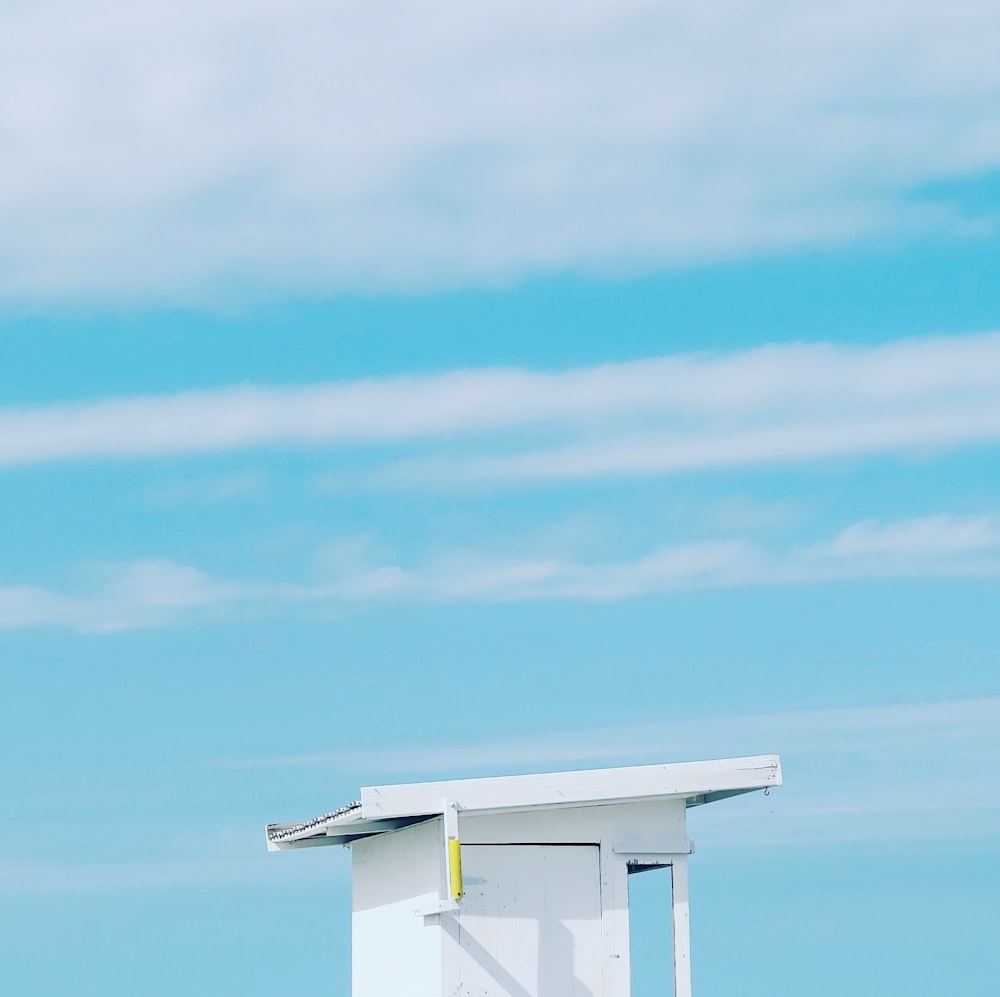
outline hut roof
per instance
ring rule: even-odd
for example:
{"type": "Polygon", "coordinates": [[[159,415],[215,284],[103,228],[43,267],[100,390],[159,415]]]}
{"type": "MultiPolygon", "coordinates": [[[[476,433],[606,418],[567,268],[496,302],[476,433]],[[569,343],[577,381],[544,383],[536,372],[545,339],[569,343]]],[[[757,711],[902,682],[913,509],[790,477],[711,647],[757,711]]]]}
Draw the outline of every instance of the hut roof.
{"type": "Polygon", "coordinates": [[[344,843],[393,830],[440,816],[449,803],[463,811],[504,812],[602,805],[652,799],[683,799],[688,807],[782,784],[780,762],[776,754],[728,759],[615,768],[366,787],[362,789],[360,800],[306,821],[268,825],[266,834],[269,850],[344,843]]]}

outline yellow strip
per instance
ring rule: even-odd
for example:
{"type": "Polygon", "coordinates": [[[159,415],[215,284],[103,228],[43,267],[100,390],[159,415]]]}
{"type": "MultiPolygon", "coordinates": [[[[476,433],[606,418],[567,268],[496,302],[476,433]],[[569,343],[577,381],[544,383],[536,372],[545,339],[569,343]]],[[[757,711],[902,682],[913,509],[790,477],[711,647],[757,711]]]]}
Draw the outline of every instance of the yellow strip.
{"type": "Polygon", "coordinates": [[[450,885],[451,897],[456,900],[461,898],[464,892],[462,875],[460,842],[458,838],[450,838],[448,842],[448,849],[450,873],[450,885]]]}

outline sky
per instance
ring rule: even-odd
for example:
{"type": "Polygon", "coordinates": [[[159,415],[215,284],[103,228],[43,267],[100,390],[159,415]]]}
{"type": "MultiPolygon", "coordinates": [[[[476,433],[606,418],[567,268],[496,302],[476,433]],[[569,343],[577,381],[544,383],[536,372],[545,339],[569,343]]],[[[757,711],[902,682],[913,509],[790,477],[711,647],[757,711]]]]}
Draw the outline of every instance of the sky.
{"type": "MultiPolygon", "coordinates": [[[[8,988],[22,995],[261,995],[303,989],[350,993],[350,859],[338,848],[267,854],[263,825],[325,813],[378,783],[780,753],[785,786],[690,812],[693,975],[697,995],[994,995],[1000,854],[1000,64],[995,57],[1000,7],[979,0],[758,4],[586,0],[570,5],[143,0],[133,4],[45,2],[0,7],[0,958],[8,988]]],[[[649,951],[663,923],[637,906],[635,935],[649,951]]]]}

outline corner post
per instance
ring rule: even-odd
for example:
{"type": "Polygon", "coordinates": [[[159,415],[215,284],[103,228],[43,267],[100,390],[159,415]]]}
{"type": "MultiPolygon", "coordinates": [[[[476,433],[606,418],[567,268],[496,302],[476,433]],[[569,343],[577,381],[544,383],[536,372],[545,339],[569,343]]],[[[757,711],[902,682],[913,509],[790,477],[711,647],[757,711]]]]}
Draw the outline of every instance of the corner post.
{"type": "Polygon", "coordinates": [[[690,934],[687,856],[677,856],[673,858],[671,871],[672,881],[674,992],[675,997],[691,997],[690,934]]]}
{"type": "Polygon", "coordinates": [[[458,805],[452,801],[443,800],[443,817],[445,845],[445,856],[449,899],[454,902],[460,900],[464,894],[461,864],[461,851],[458,824],[458,805]]]}

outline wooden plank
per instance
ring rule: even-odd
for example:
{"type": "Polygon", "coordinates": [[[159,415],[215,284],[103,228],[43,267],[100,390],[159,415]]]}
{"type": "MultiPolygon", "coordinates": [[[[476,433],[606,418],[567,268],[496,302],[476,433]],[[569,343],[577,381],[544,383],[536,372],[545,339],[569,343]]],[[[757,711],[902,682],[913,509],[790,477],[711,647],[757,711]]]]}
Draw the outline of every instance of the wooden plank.
{"type": "Polygon", "coordinates": [[[684,855],[694,853],[694,843],[688,839],[681,840],[673,839],[669,840],[649,835],[631,835],[626,837],[615,837],[613,841],[613,850],[616,854],[627,855],[684,855]]]}

